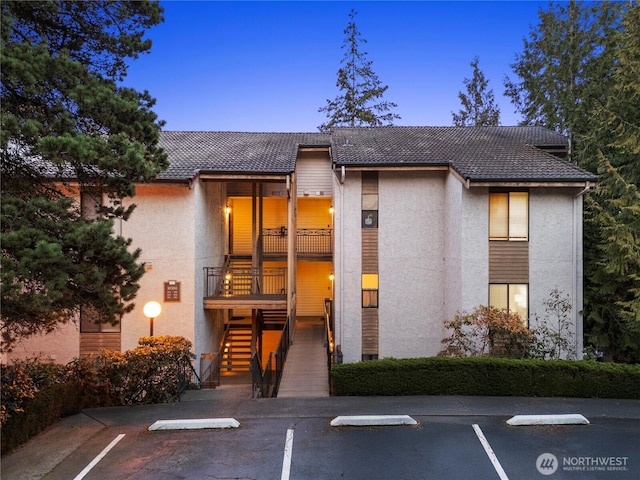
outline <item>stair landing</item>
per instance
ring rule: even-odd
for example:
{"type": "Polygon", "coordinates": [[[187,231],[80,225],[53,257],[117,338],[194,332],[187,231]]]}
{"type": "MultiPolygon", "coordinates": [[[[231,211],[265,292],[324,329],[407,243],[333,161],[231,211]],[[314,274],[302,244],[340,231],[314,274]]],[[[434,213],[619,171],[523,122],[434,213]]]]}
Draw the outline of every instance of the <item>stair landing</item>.
{"type": "Polygon", "coordinates": [[[327,357],[327,353],[325,345],[325,328],[323,320],[319,317],[298,317],[293,342],[288,352],[277,396],[279,398],[312,397],[329,397],[327,357]]]}

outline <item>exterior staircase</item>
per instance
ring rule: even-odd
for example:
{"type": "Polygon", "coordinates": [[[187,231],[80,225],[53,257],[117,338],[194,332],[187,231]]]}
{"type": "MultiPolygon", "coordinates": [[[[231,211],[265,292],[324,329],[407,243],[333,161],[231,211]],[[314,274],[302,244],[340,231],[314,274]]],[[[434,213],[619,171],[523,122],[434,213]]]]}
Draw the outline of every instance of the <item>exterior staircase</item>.
{"type": "Polygon", "coordinates": [[[221,374],[232,372],[248,372],[251,368],[251,350],[252,332],[250,327],[239,326],[230,328],[226,339],[220,366],[221,374]]]}
{"type": "Polygon", "coordinates": [[[287,316],[286,309],[270,310],[262,309],[261,313],[263,321],[263,328],[266,330],[282,330],[286,322],[287,316]]]}

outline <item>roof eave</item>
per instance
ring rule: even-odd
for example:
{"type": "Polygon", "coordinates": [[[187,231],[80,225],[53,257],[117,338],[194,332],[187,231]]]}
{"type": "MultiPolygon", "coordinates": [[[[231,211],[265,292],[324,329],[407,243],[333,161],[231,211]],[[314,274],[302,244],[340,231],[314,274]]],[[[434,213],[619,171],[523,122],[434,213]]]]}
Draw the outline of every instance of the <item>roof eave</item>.
{"type": "Polygon", "coordinates": [[[585,179],[492,179],[490,180],[486,179],[480,180],[466,179],[467,188],[480,187],[508,187],[512,188],[529,187],[565,188],[576,188],[593,187],[597,185],[597,181],[585,179]]]}

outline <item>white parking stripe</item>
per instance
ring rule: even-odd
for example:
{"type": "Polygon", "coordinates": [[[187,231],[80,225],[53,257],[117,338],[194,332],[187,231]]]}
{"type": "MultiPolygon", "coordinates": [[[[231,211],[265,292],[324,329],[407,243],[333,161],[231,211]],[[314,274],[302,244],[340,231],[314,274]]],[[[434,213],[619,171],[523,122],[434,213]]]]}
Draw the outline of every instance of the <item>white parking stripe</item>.
{"type": "Polygon", "coordinates": [[[473,424],[472,426],[485,451],[486,452],[498,475],[501,480],[509,480],[498,459],[484,435],[481,429],[477,424],[473,424]]]}
{"type": "Polygon", "coordinates": [[[292,429],[288,429],[285,444],[283,463],[282,470],[281,480],[289,480],[290,476],[290,470],[292,457],[292,453],[294,430],[292,429]]]}
{"type": "Polygon", "coordinates": [[[94,458],[92,462],[87,465],[73,480],[80,480],[85,477],[85,476],[101,459],[105,457],[110,450],[123,438],[124,438],[125,434],[119,434],[99,455],[94,458]]]}

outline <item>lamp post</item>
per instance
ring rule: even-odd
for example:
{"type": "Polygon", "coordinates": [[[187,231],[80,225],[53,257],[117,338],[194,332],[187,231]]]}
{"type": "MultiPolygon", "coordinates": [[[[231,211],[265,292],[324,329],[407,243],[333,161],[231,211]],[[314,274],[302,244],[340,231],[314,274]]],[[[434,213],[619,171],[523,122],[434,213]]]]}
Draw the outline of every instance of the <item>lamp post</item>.
{"type": "Polygon", "coordinates": [[[143,310],[145,316],[149,318],[150,322],[150,336],[153,336],[153,323],[155,318],[160,315],[161,311],[161,306],[158,302],[154,301],[149,301],[144,305],[143,310]]]}

